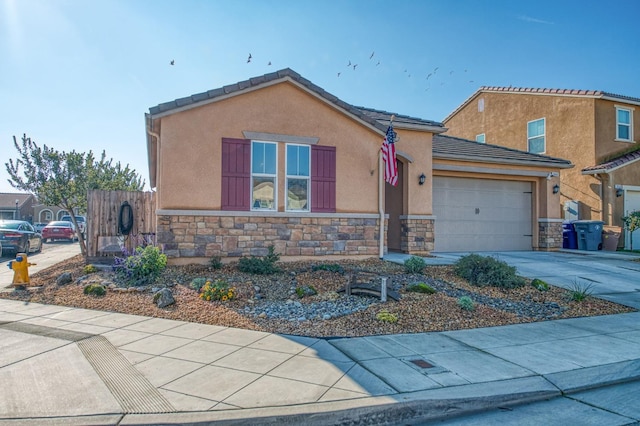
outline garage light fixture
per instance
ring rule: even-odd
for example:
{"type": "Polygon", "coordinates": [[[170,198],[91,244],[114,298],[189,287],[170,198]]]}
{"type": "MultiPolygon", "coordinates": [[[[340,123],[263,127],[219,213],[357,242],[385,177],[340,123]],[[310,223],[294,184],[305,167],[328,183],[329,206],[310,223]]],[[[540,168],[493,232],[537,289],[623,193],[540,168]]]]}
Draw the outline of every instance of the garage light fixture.
{"type": "Polygon", "coordinates": [[[423,185],[425,183],[426,177],[423,172],[419,177],[419,185],[423,185]]]}
{"type": "Polygon", "coordinates": [[[560,190],[560,186],[557,184],[556,183],[553,187],[553,194],[558,194],[560,190]]]}
{"type": "Polygon", "coordinates": [[[621,188],[617,188],[616,191],[616,197],[620,197],[624,194],[624,190],[621,188]]]}

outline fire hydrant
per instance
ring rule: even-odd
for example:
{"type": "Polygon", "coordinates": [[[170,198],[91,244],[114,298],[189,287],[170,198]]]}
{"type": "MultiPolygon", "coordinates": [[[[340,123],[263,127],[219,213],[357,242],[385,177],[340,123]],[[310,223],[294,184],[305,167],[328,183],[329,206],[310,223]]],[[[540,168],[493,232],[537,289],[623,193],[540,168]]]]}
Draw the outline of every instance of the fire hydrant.
{"type": "Polygon", "coordinates": [[[14,276],[12,284],[15,286],[23,286],[30,283],[29,275],[28,270],[28,266],[37,265],[34,263],[29,263],[27,257],[26,253],[17,253],[15,260],[8,263],[8,267],[14,271],[14,276]]]}

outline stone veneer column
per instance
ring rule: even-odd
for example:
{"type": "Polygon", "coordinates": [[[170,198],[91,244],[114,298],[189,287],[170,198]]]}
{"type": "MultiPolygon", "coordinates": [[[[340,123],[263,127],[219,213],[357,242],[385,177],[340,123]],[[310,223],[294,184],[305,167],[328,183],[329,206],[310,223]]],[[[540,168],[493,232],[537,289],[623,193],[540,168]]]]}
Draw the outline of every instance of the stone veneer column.
{"type": "Polygon", "coordinates": [[[538,245],[539,250],[548,251],[556,250],[563,247],[563,229],[562,227],[563,219],[556,219],[540,218],[538,221],[539,234],[538,245]]]}
{"type": "Polygon", "coordinates": [[[401,232],[401,250],[406,253],[414,255],[429,255],[434,248],[434,220],[433,216],[421,215],[407,215],[405,216],[400,216],[401,232]]]}

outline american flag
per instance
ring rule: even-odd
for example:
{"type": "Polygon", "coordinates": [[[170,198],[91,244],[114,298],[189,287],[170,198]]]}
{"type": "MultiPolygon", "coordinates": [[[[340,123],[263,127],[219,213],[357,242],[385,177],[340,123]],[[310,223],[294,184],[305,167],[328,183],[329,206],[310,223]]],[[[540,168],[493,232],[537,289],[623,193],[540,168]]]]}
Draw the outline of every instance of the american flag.
{"type": "Polygon", "coordinates": [[[391,122],[388,128],[381,148],[384,164],[384,177],[386,182],[394,186],[397,186],[398,173],[395,144],[396,134],[393,129],[392,123],[391,122]]]}

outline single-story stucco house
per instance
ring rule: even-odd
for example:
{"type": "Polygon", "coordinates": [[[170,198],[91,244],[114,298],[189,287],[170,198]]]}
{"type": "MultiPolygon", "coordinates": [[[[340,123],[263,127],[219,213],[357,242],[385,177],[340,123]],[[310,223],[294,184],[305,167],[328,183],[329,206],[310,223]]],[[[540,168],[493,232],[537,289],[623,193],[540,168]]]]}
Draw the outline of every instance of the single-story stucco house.
{"type": "Polygon", "coordinates": [[[145,116],[151,187],[156,189],[157,241],[175,264],[218,256],[264,255],[271,244],[282,256],[380,256],[389,249],[422,256],[434,251],[544,250],[562,247],[561,212],[554,191],[560,171],[573,166],[569,161],[442,135],[446,130],[441,123],[397,114],[392,124],[398,136],[396,144],[399,177],[397,187],[383,182],[381,147],[392,113],[350,105],[307,80],[289,68],[269,74],[152,107],[145,116]]]}

